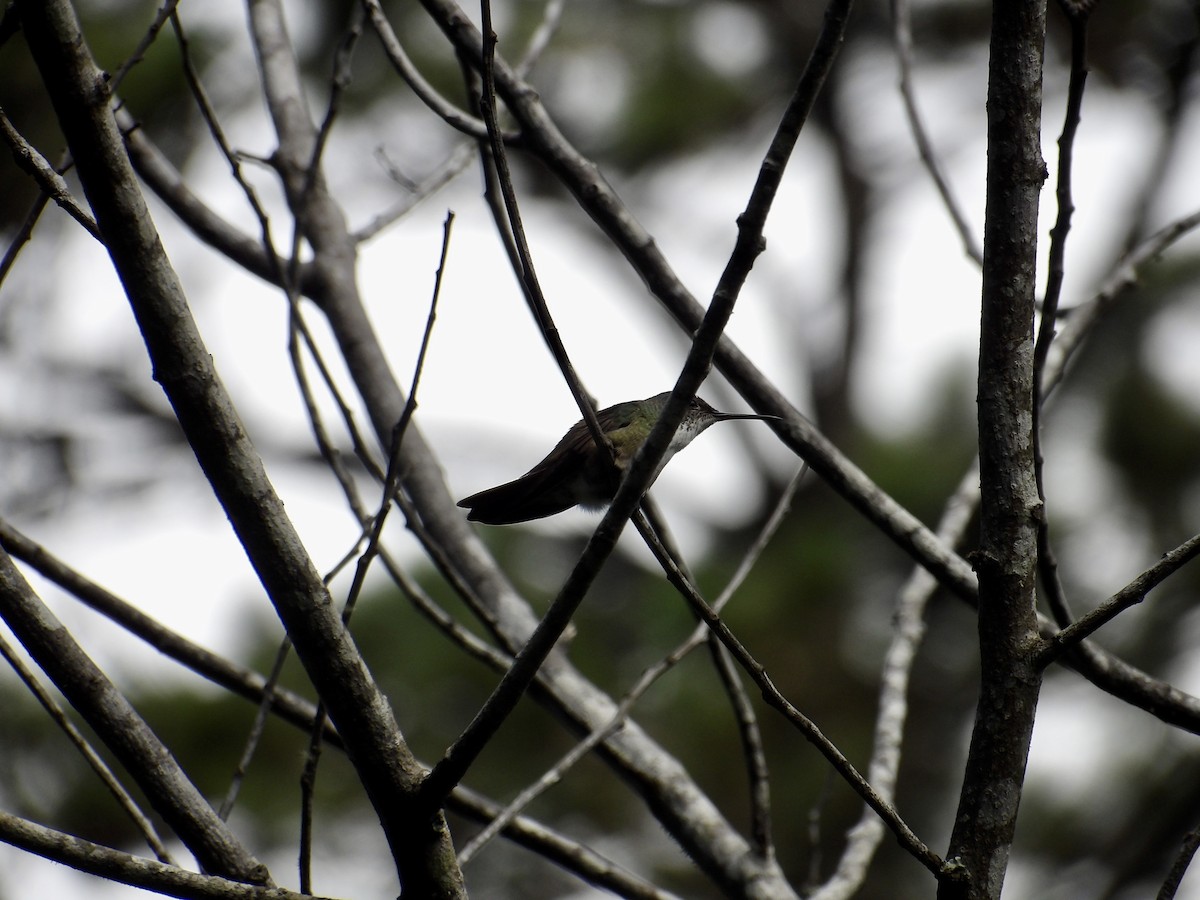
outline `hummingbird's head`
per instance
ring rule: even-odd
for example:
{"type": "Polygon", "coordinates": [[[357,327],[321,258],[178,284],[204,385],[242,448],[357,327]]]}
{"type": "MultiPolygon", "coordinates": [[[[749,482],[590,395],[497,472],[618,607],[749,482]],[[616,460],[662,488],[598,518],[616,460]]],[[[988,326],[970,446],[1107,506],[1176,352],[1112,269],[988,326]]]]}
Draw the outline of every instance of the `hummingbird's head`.
{"type": "MultiPolygon", "coordinates": [[[[715,422],[742,419],[754,419],[768,421],[779,421],[779,416],[756,414],[723,413],[717,410],[697,395],[691,399],[685,411],[681,426],[696,429],[696,434],[715,422]]],[[[670,392],[663,392],[642,402],[650,414],[652,423],[657,421],[670,396],[670,392]]]]}
{"type": "MultiPolygon", "coordinates": [[[[776,416],[753,414],[724,413],[717,410],[701,398],[697,396],[692,398],[685,410],[681,423],[670,443],[667,457],[688,445],[692,440],[715,422],[742,419],[779,420],[776,416]]],[[[637,430],[640,434],[635,441],[639,446],[659,418],[670,396],[670,392],[663,392],[637,404],[641,409],[637,430]]],[[[630,435],[631,444],[634,436],[630,435]]]]}

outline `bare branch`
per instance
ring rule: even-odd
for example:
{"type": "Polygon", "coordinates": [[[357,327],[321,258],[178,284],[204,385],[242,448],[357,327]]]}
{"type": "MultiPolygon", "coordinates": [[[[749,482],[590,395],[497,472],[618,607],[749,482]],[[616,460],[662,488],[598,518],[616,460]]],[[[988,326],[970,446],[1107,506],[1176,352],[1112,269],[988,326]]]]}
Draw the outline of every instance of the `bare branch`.
{"type": "Polygon", "coordinates": [[[1197,850],[1200,846],[1200,827],[1192,830],[1187,834],[1167,876],[1157,895],[1157,900],[1173,900],[1185,874],[1197,850]]]}
{"type": "MultiPolygon", "coordinates": [[[[76,572],[44,548],[18,531],[7,521],[0,519],[0,543],[9,554],[27,564],[46,578],[166,656],[233,693],[260,702],[266,695],[267,679],[258,673],[228,661],[168,629],[140,610],[76,572]]],[[[272,708],[282,719],[306,728],[313,717],[313,705],[288,690],[277,689],[270,694],[272,708]]],[[[340,744],[340,739],[331,725],[326,734],[326,740],[340,744]]]]}
{"type": "Polygon", "coordinates": [[[981,496],[981,537],[974,564],[979,578],[978,628],[981,659],[980,692],[956,818],[947,855],[956,869],[939,884],[939,900],[999,900],[1013,838],[1041,683],[1041,672],[1032,659],[1041,642],[1035,603],[1038,498],[1033,449],[1035,387],[1032,338],[1035,304],[1038,203],[1046,168],[1041,153],[1041,92],[1045,26],[1045,4],[1032,0],[993,6],[989,56],[987,197],[977,405],[981,496]]]}
{"type": "MultiPolygon", "coordinates": [[[[363,5],[388,58],[396,71],[425,105],[451,127],[477,140],[487,140],[488,129],[485,123],[460,110],[443,97],[424,78],[408,56],[377,0],[363,0],[363,5]]],[[[512,140],[515,135],[506,135],[504,140],[512,140]]]]}
{"type": "Polygon", "coordinates": [[[71,194],[64,180],[50,163],[18,132],[0,107],[0,131],[8,145],[17,164],[32,175],[44,194],[50,198],[97,240],[102,240],[94,220],[78,203],[71,194]]]}
{"type": "Polygon", "coordinates": [[[135,856],[57,831],[0,811],[0,841],[81,871],[157,893],[189,900],[322,900],[281,888],[250,885],[209,874],[199,874],[160,862],[135,856]]]}
{"type": "Polygon", "coordinates": [[[267,869],[249,853],[216,814],[165,747],[128,702],[39,599],[6,554],[0,550],[0,616],[46,674],[141,787],[155,810],[162,816],[207,871],[254,884],[269,884],[267,869]]]}
{"type": "Polygon", "coordinates": [[[983,262],[983,253],[975,234],[952,189],[944,172],[917,106],[912,74],[912,54],[911,9],[909,0],[892,0],[893,41],[895,45],[900,74],[899,87],[909,125],[918,148],[919,156],[931,178],[959,236],[966,254],[981,267],[983,262]]]}
{"type": "Polygon", "coordinates": [[[1046,643],[1040,655],[1040,665],[1048,665],[1058,659],[1066,649],[1078,644],[1125,610],[1143,601],[1149,592],[1193,559],[1200,554],[1200,534],[1167,553],[1155,564],[1099,606],[1055,634],[1046,643]]]}
{"type": "Polygon", "coordinates": [[[1038,494],[1042,507],[1038,523],[1037,565],[1042,586],[1049,606],[1061,626],[1070,620],[1065,590],[1059,577],[1057,559],[1050,540],[1049,514],[1046,503],[1042,434],[1042,420],[1045,394],[1043,384],[1046,361],[1054,338],[1065,268],[1066,246],[1075,207],[1072,192],[1072,174],[1075,141],[1079,126],[1087,71],[1087,14],[1071,15],[1068,9],[1071,34],[1071,65],[1064,125],[1059,140],[1059,160],[1056,193],[1059,214],[1051,232],[1047,281],[1033,357],[1035,396],[1033,410],[1034,471],[1038,494]]]}
{"type": "Polygon", "coordinates": [[[169,865],[176,865],[149,819],[138,806],[136,802],[120,783],[110,768],[83,735],[67,717],[63,709],[39,683],[35,675],[24,663],[5,639],[0,635],[0,653],[55,723],[82,755],[90,768],[94,771],[143,835],[147,843],[159,861],[169,865]]]}
{"type": "MultiPolygon", "coordinates": [[[[435,848],[448,845],[443,825],[406,819],[406,795],[419,770],[402,740],[389,707],[343,627],[223,387],[198,332],[179,283],[154,230],[113,119],[103,81],[65,0],[49,3],[22,2],[22,22],[77,164],[79,174],[147,345],[154,368],[194,452],[296,646],[300,658],[327,704],[379,815],[400,868],[414,885],[441,881],[447,870],[431,871],[447,861],[435,848]]],[[[271,17],[256,14],[264,4],[253,3],[251,20],[271,17]]]]}
{"type": "Polygon", "coordinates": [[[131,54],[112,75],[110,79],[110,90],[115,93],[134,66],[143,61],[146,52],[154,42],[169,19],[175,18],[179,0],[166,0],[157,12],[155,18],[131,54]]]}

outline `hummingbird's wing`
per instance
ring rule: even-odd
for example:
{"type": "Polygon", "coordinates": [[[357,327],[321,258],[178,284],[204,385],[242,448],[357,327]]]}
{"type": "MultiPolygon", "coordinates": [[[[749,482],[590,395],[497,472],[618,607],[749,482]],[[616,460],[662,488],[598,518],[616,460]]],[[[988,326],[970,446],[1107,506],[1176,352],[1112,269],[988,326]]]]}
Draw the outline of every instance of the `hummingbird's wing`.
{"type": "MultiPolygon", "coordinates": [[[[550,453],[527,473],[512,481],[470,496],[458,502],[458,506],[470,509],[468,520],[495,525],[512,524],[553,515],[577,505],[592,506],[610,500],[620,481],[620,471],[608,463],[607,452],[598,453],[586,424],[582,420],[571,427],[550,453]]],[[[619,404],[597,413],[601,429],[607,434],[628,426],[632,415],[625,408],[632,404],[619,404]]]]}
{"type": "Polygon", "coordinates": [[[459,501],[458,506],[470,509],[468,520],[494,525],[511,524],[549,516],[581,503],[588,457],[594,454],[594,446],[585,427],[573,426],[551,452],[528,472],[517,479],[480,492],[459,501]]]}

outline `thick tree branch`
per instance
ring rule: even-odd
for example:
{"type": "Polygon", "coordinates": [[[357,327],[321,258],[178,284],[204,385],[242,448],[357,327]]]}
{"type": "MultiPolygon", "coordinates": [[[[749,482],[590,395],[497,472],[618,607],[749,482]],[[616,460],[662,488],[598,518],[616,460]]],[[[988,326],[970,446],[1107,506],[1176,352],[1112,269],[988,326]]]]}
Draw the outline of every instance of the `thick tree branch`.
{"type": "MultiPolygon", "coordinates": [[[[223,688],[253,701],[260,702],[265,698],[267,680],[259,673],[236,664],[198,645],[166,627],[134,606],[71,568],[53,554],[0,518],[0,545],[15,558],[27,564],[44,577],[161,653],[223,688]]],[[[305,729],[311,726],[314,710],[312,704],[288,690],[276,687],[271,693],[271,707],[283,719],[305,729]]],[[[330,726],[325,735],[326,741],[342,745],[335,729],[330,726]]]]}
{"type": "Polygon", "coordinates": [[[81,754],[88,765],[136,826],[159,861],[171,865],[177,865],[158,834],[153,824],[105,761],[67,715],[64,709],[41,684],[35,674],[0,634],[0,654],[13,670],[56,725],[81,754]]]}
{"type": "Polygon", "coordinates": [[[406,793],[421,771],[403,743],[388,704],[375,685],[339,618],[222,386],[192,318],[180,284],[163,251],[135,179],[114,120],[104,79],[92,60],[68,3],[21,3],[23,25],[77,165],[84,188],[143,335],[154,368],[190,444],[293,641],[299,655],[347,745],[351,757],[382,822],[404,880],[412,887],[429,886],[428,896],[438,896],[446,872],[456,872],[443,826],[407,818],[406,793]]]}
{"type": "Polygon", "coordinates": [[[988,98],[988,162],[978,400],[981,503],[981,538],[976,560],[979,584],[980,693],[961,795],[947,857],[961,870],[940,885],[939,899],[999,900],[1018,810],[1041,682],[1036,656],[1041,646],[1034,600],[1040,506],[1034,467],[1033,405],[1035,401],[1033,346],[1038,204],[1046,167],[1041,155],[1041,93],[1045,6],[1040,0],[1026,0],[993,6],[988,98]]]}
{"type": "Polygon", "coordinates": [[[25,649],[141,787],[155,810],[162,816],[205,870],[239,881],[261,884],[270,883],[266,868],[249,853],[217,815],[168,750],[129,703],[39,599],[6,553],[0,550],[0,615],[25,649]]]}

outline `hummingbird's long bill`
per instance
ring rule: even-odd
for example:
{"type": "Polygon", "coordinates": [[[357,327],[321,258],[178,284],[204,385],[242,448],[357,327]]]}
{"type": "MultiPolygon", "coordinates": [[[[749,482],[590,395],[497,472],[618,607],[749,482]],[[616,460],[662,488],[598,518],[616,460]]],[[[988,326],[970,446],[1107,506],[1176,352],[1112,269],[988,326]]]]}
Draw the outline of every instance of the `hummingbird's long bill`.
{"type": "MultiPolygon", "coordinates": [[[[597,447],[584,420],[575,423],[547,456],[520,478],[477,493],[459,501],[457,505],[469,509],[468,520],[493,525],[515,524],[552,515],[578,505],[589,509],[605,506],[615,495],[624,472],[657,421],[670,395],[665,392],[648,399],[617,404],[597,412],[598,423],[613,447],[616,465],[604,449],[597,447]]],[[[692,400],[660,464],[659,472],[672,456],[715,422],[739,419],[779,420],[774,416],[720,413],[697,397],[692,400]]]]}

